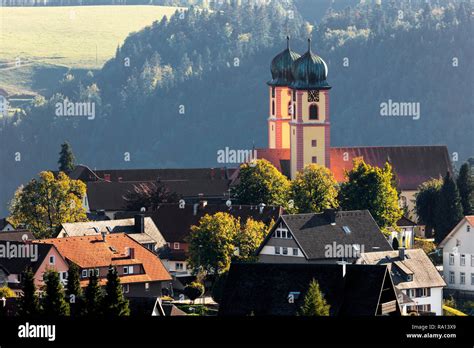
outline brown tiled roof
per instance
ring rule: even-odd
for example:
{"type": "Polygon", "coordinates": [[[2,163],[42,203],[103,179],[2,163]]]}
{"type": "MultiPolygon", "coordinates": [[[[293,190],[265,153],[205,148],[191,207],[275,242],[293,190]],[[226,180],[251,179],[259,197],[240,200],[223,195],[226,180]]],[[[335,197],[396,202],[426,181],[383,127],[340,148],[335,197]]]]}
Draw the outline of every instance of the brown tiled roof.
{"type": "MultiPolygon", "coordinates": [[[[227,212],[235,217],[239,217],[243,223],[250,217],[255,220],[269,224],[272,220],[276,221],[282,212],[280,208],[271,206],[264,207],[261,214],[258,206],[242,205],[234,205],[230,208],[223,204],[208,204],[204,207],[198,206],[196,209],[194,204],[185,204],[185,208],[180,208],[178,204],[162,204],[156,211],[150,212],[146,212],[145,215],[151,217],[167,242],[185,242],[186,238],[191,233],[191,226],[198,225],[201,218],[207,214],[211,215],[220,212],[227,212]]],[[[116,214],[116,218],[124,218],[129,216],[133,216],[134,212],[125,212],[116,214]]]]}
{"type": "Polygon", "coordinates": [[[400,227],[409,226],[415,226],[419,225],[415,222],[404,216],[403,216],[397,221],[396,225],[400,227]]]}
{"type": "Polygon", "coordinates": [[[367,163],[373,166],[383,167],[388,160],[390,162],[399,181],[399,188],[402,190],[417,190],[418,186],[424,182],[433,178],[437,178],[444,176],[448,171],[452,173],[452,167],[446,146],[387,146],[383,147],[341,147],[331,148],[331,169],[337,181],[341,182],[345,181],[344,171],[349,171],[353,165],[353,159],[360,157],[367,163]]]}
{"type": "Polygon", "coordinates": [[[265,159],[274,165],[279,171],[283,173],[283,169],[281,161],[284,160],[290,160],[291,153],[290,149],[274,149],[266,148],[264,149],[257,149],[257,158],[260,159],[265,159]]]}
{"type": "Polygon", "coordinates": [[[137,264],[141,264],[145,270],[145,274],[139,274],[121,277],[122,283],[127,283],[149,281],[160,281],[171,280],[171,277],[163,265],[160,259],[153,253],[135,241],[126,234],[121,233],[107,235],[104,243],[102,236],[90,236],[37,240],[36,243],[51,244],[55,245],[61,255],[65,258],[76,264],[81,268],[107,267],[110,265],[137,264]],[[127,258],[126,248],[134,248],[134,259],[127,258]]]}
{"type": "Polygon", "coordinates": [[[382,265],[386,264],[389,268],[395,286],[399,289],[426,288],[427,287],[443,287],[447,285],[440,275],[438,271],[424,251],[421,249],[409,249],[405,251],[405,259],[401,260],[399,257],[399,251],[387,251],[364,253],[361,254],[361,259],[362,263],[376,265],[382,265]],[[396,264],[402,271],[406,270],[413,273],[413,281],[407,281],[397,273],[392,264],[396,264]]]}
{"type": "Polygon", "coordinates": [[[23,240],[23,236],[25,236],[26,234],[27,240],[31,240],[35,239],[33,233],[27,230],[15,230],[13,231],[0,231],[0,241],[13,241],[22,242],[23,240]]]}

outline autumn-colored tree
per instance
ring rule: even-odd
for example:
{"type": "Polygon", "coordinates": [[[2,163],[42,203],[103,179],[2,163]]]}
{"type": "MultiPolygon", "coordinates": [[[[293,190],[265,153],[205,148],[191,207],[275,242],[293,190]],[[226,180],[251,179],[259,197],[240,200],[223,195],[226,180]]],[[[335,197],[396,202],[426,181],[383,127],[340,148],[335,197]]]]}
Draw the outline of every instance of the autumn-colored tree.
{"type": "Polygon", "coordinates": [[[300,213],[320,212],[325,209],[336,208],[338,207],[338,203],[337,198],[338,194],[337,183],[331,171],[326,167],[315,164],[308,164],[302,171],[297,173],[296,177],[291,183],[291,195],[293,199],[296,210],[300,213]]]}
{"type": "Polygon", "coordinates": [[[289,180],[270,163],[267,160],[261,159],[249,163],[245,163],[240,166],[239,183],[233,188],[232,193],[241,204],[250,204],[257,205],[261,203],[268,205],[286,206],[288,203],[288,196],[290,185],[289,180]]]}
{"type": "Polygon", "coordinates": [[[402,217],[403,211],[399,206],[397,190],[393,185],[393,176],[391,164],[386,163],[384,168],[375,167],[365,163],[362,158],[354,159],[353,169],[346,173],[348,181],[341,185],[339,200],[341,207],[345,210],[369,210],[379,227],[383,228],[396,226],[396,222],[402,217]]]}
{"type": "Polygon", "coordinates": [[[49,238],[54,236],[57,232],[62,223],[83,221],[87,221],[86,211],[82,204],[82,201],[86,193],[86,186],[82,181],[70,179],[64,172],[60,172],[56,178],[52,172],[45,171],[40,173],[38,179],[32,179],[26,186],[18,188],[10,205],[11,221],[16,224],[24,224],[32,231],[36,238],[49,238]]]}
{"type": "Polygon", "coordinates": [[[240,232],[236,236],[234,240],[234,244],[238,251],[238,253],[233,257],[237,260],[242,261],[257,261],[256,251],[263,241],[269,230],[268,226],[261,221],[257,221],[252,219],[253,218],[248,218],[244,225],[240,227],[240,232]]]}
{"type": "Polygon", "coordinates": [[[219,212],[213,215],[206,214],[200,221],[199,225],[191,227],[191,233],[189,239],[189,259],[191,267],[197,272],[201,270],[211,274],[217,274],[228,269],[235,249],[234,243],[236,236],[240,230],[240,222],[228,213],[219,212]]]}

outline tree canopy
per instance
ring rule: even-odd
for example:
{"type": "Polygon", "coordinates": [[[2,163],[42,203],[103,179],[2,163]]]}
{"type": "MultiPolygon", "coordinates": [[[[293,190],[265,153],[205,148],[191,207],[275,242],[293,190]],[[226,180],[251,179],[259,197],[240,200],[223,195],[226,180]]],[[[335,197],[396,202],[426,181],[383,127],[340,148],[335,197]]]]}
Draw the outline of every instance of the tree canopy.
{"type": "Polygon", "coordinates": [[[302,316],[330,316],[330,306],[325,299],[324,295],[320,289],[319,283],[314,279],[310,283],[307,293],[305,294],[304,301],[303,305],[302,305],[298,314],[302,316]]]}

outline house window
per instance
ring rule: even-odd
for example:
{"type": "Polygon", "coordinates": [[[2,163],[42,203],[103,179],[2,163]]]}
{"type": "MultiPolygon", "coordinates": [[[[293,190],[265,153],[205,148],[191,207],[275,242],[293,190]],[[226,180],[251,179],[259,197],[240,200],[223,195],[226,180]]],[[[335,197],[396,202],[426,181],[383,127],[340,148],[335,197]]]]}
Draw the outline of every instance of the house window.
{"type": "Polygon", "coordinates": [[[313,147],[317,147],[317,140],[312,140],[311,143],[312,148],[313,147]]]}
{"type": "Polygon", "coordinates": [[[176,271],[182,271],[184,268],[184,264],[182,263],[176,263],[175,266],[176,271]]]}
{"type": "Polygon", "coordinates": [[[449,283],[451,284],[455,284],[455,275],[453,271],[450,271],[449,274],[449,283]]]}
{"type": "Polygon", "coordinates": [[[317,156],[312,156],[312,163],[317,163],[317,156]]]}
{"type": "Polygon", "coordinates": [[[471,285],[474,285],[474,273],[471,273],[471,285]]]}
{"type": "Polygon", "coordinates": [[[465,254],[461,254],[460,257],[460,266],[465,266],[465,254]]]}
{"type": "Polygon", "coordinates": [[[123,293],[129,293],[129,284],[125,284],[121,287],[123,288],[123,293]]]}
{"type": "Polygon", "coordinates": [[[418,288],[420,289],[416,289],[416,297],[429,297],[431,295],[430,288],[418,288]]]}
{"type": "Polygon", "coordinates": [[[124,266],[123,271],[124,274],[133,274],[133,266],[124,266]]]}
{"type": "Polygon", "coordinates": [[[179,250],[180,248],[180,243],[179,242],[175,242],[174,244],[173,242],[173,247],[175,250],[179,250]]]}
{"type": "Polygon", "coordinates": [[[284,255],[288,255],[288,248],[287,247],[283,247],[282,250],[282,254],[284,255]]]}
{"type": "Polygon", "coordinates": [[[460,272],[460,284],[463,285],[465,284],[465,272],[460,272]]]}
{"type": "Polygon", "coordinates": [[[468,232],[472,231],[471,230],[471,226],[469,225],[467,225],[466,230],[468,232]]]}
{"type": "Polygon", "coordinates": [[[316,104],[311,104],[309,107],[309,119],[312,120],[317,120],[319,119],[318,112],[318,108],[316,104]]]}
{"type": "Polygon", "coordinates": [[[49,259],[49,263],[53,265],[55,264],[55,256],[50,256],[49,259]]]}
{"type": "Polygon", "coordinates": [[[149,288],[149,284],[147,281],[145,284],[145,291],[149,291],[150,287],[149,288]]]}
{"type": "Polygon", "coordinates": [[[454,265],[454,254],[449,254],[449,265],[454,265]]]}
{"type": "Polygon", "coordinates": [[[278,255],[280,254],[280,247],[278,246],[273,247],[275,248],[275,254],[278,255]]]}
{"type": "Polygon", "coordinates": [[[293,256],[298,256],[298,249],[297,248],[293,248],[293,256]]]}
{"type": "Polygon", "coordinates": [[[88,276],[88,271],[86,270],[82,270],[82,277],[85,278],[88,276]]]}

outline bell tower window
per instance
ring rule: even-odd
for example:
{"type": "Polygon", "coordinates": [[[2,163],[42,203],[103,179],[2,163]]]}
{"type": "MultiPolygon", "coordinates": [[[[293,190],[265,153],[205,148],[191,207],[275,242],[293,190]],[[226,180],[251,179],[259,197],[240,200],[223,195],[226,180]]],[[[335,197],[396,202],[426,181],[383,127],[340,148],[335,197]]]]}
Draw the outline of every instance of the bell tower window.
{"type": "Polygon", "coordinates": [[[271,92],[272,98],[275,98],[275,87],[272,87],[271,92]]]}
{"type": "Polygon", "coordinates": [[[274,117],[275,113],[275,101],[272,101],[272,114],[274,117]]]}
{"type": "Polygon", "coordinates": [[[311,104],[309,107],[309,119],[312,120],[318,120],[319,118],[318,112],[318,108],[316,104],[311,104]]]}

